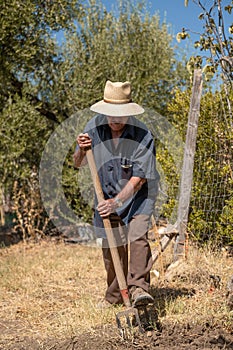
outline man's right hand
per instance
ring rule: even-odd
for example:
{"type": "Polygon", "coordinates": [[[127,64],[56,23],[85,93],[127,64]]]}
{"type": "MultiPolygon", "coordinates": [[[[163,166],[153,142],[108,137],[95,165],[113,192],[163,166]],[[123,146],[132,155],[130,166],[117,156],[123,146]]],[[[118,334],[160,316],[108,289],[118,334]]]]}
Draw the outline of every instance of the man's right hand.
{"type": "Polygon", "coordinates": [[[92,141],[88,134],[89,133],[80,133],[77,138],[76,140],[78,145],[79,145],[80,149],[84,151],[89,148],[91,147],[92,141]]]}
{"type": "Polygon", "coordinates": [[[88,134],[86,133],[82,133],[78,135],[76,141],[79,147],[78,148],[75,152],[73,156],[74,162],[75,167],[79,167],[86,164],[87,163],[85,155],[86,155],[86,151],[90,148],[91,148],[92,141],[88,134]]]}

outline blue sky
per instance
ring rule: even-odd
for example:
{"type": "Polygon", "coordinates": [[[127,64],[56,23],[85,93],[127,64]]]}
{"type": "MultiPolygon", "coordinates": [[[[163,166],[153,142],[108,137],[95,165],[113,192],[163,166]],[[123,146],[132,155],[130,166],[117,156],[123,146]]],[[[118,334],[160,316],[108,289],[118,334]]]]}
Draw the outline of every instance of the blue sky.
{"type": "MultiPolygon", "coordinates": [[[[188,45],[189,50],[197,52],[195,49],[191,48],[190,41],[193,43],[200,38],[198,34],[203,32],[203,26],[204,22],[198,19],[199,16],[202,11],[200,7],[191,0],[189,0],[189,4],[186,8],[184,4],[184,0],[147,0],[146,3],[151,14],[158,14],[162,22],[165,20],[166,23],[171,25],[170,33],[174,35],[174,39],[173,43],[178,45],[177,41],[175,39],[176,34],[181,31],[183,27],[190,30],[190,40],[181,41],[179,45],[182,48],[186,47],[186,49],[188,45]]],[[[107,1],[109,0],[102,0],[102,2],[106,7],[109,11],[115,4],[116,6],[117,0],[107,1]]],[[[231,25],[233,21],[233,16],[229,14],[224,11],[224,18],[225,24],[231,25]]],[[[213,4],[213,0],[202,0],[203,4],[207,4],[209,6],[213,4]]],[[[228,0],[222,0],[223,7],[231,2],[228,0]]]]}
{"type": "MultiPolygon", "coordinates": [[[[203,32],[203,24],[205,23],[198,18],[201,12],[201,9],[198,5],[194,4],[193,0],[189,0],[189,4],[186,8],[184,4],[184,0],[147,0],[145,1],[148,11],[152,14],[158,14],[162,23],[164,21],[171,26],[169,26],[169,31],[174,37],[173,41],[173,45],[178,46],[181,50],[181,56],[184,50],[187,56],[199,54],[194,48],[193,43],[199,39],[199,34],[203,32]],[[190,39],[182,41],[178,44],[175,38],[176,34],[182,30],[182,28],[189,30],[190,35],[190,39]]],[[[101,1],[107,9],[107,10],[116,9],[116,5],[118,2],[118,0],[103,0],[101,1]]],[[[224,11],[224,19],[225,25],[230,25],[233,21],[233,16],[229,14],[224,11]]],[[[207,4],[207,10],[212,3],[213,5],[213,0],[202,0],[203,4],[207,4]]],[[[63,34],[59,32],[56,36],[60,43],[64,38],[63,34]]],[[[231,0],[222,0],[223,7],[229,4],[231,0]]],[[[137,2],[137,0],[134,0],[133,3],[137,2]]],[[[225,33],[228,35],[228,31],[225,33]]]]}
{"type": "MultiPolygon", "coordinates": [[[[146,3],[151,14],[158,13],[163,21],[164,18],[168,24],[170,23],[175,33],[180,31],[184,27],[193,31],[201,31],[202,29],[203,22],[197,18],[202,11],[198,5],[194,4],[193,0],[189,0],[189,4],[186,8],[184,4],[184,0],[147,0],[146,3]]],[[[108,10],[117,3],[117,0],[107,1],[109,0],[101,0],[108,10]]],[[[225,17],[225,21],[229,24],[233,22],[232,14],[226,13],[225,17]]],[[[212,3],[213,5],[213,0],[202,0],[203,4],[207,4],[207,10],[212,3]]],[[[223,7],[231,2],[229,0],[222,0],[223,7]]]]}
{"type": "MultiPolygon", "coordinates": [[[[198,16],[201,10],[197,6],[193,4],[192,0],[189,1],[188,7],[184,7],[184,0],[153,0],[145,2],[148,4],[148,9],[152,15],[156,13],[160,15],[161,20],[165,19],[167,23],[171,24],[174,31],[177,32],[183,27],[191,27],[195,28],[199,23],[198,16]]],[[[110,1],[104,0],[102,2],[109,11],[117,2],[117,0],[110,1]]]]}

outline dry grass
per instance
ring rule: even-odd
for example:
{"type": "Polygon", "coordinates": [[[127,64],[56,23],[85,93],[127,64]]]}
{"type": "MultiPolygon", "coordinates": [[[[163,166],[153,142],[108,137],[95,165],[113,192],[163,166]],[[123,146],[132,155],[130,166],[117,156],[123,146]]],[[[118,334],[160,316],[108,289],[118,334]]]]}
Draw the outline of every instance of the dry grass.
{"type": "MultiPolygon", "coordinates": [[[[67,245],[61,242],[49,241],[42,241],[38,244],[20,244],[6,248],[0,249],[0,330],[1,336],[0,345],[9,344],[17,339],[28,337],[44,340],[49,338],[64,339],[87,331],[94,332],[97,327],[115,323],[115,308],[103,311],[96,309],[96,304],[103,296],[105,288],[105,275],[100,248],[76,245],[67,245]]],[[[189,323],[221,323],[227,328],[232,327],[232,313],[226,308],[225,288],[227,281],[233,273],[233,260],[224,253],[218,254],[206,249],[202,251],[192,248],[189,252],[188,261],[180,265],[178,269],[174,269],[168,283],[152,276],[152,292],[155,297],[160,322],[189,323]],[[210,275],[217,275],[221,277],[220,288],[212,289],[210,275]]],[[[170,257],[165,257],[167,263],[170,257]]],[[[158,269],[157,262],[154,267],[158,269]]]]}
{"type": "Polygon", "coordinates": [[[22,337],[31,335],[46,338],[54,337],[59,338],[68,337],[92,329],[97,326],[110,322],[115,318],[113,310],[103,313],[95,308],[96,300],[101,297],[105,287],[105,279],[100,249],[81,246],[75,246],[43,241],[39,244],[26,245],[22,243],[0,251],[0,317],[2,338],[10,340],[16,336],[22,337]],[[15,335],[10,330],[12,321],[15,325],[15,335]]]}
{"type": "Polygon", "coordinates": [[[207,248],[203,250],[193,248],[189,250],[188,260],[178,265],[171,273],[169,281],[166,285],[172,290],[171,295],[165,296],[165,319],[175,323],[203,324],[207,323],[216,324],[222,324],[227,328],[232,328],[233,314],[227,307],[226,302],[226,285],[233,273],[233,259],[224,253],[217,253],[207,248]],[[220,283],[215,285],[211,276],[220,277],[220,283]]]}

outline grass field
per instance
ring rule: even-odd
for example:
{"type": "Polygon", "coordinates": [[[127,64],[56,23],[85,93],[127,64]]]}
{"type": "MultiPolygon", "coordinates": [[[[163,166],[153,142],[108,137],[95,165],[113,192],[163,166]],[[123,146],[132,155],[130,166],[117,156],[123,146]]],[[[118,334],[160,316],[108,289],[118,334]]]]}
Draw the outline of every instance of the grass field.
{"type": "MultiPolygon", "coordinates": [[[[38,243],[20,243],[0,250],[0,349],[10,349],[11,345],[21,341],[26,338],[40,342],[41,349],[45,349],[42,345],[48,339],[64,339],[88,332],[95,333],[96,329],[110,325],[115,326],[115,318],[116,308],[111,308],[103,311],[96,308],[97,302],[103,297],[105,289],[105,273],[100,248],[77,245],[69,245],[57,240],[43,240],[38,243]]],[[[225,252],[215,253],[207,248],[202,250],[190,246],[187,261],[183,262],[178,268],[173,270],[167,282],[161,270],[159,279],[155,273],[151,272],[151,292],[155,299],[155,305],[160,323],[185,324],[203,324],[220,325],[227,330],[232,330],[233,313],[226,306],[226,285],[228,280],[233,273],[233,259],[225,252]],[[221,280],[219,285],[213,286],[211,275],[219,276],[221,280]]],[[[164,267],[171,262],[171,247],[164,255],[164,267]]],[[[161,269],[161,263],[156,262],[154,266],[155,271],[161,269]]]]}

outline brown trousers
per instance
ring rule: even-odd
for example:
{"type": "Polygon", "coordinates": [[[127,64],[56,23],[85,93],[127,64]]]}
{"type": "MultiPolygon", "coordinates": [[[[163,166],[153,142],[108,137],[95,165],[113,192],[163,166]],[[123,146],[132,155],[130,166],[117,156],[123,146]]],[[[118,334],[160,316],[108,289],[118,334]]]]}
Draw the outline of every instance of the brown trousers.
{"type": "MultiPolygon", "coordinates": [[[[137,286],[142,288],[147,291],[148,291],[150,283],[150,272],[152,265],[152,259],[150,246],[147,237],[149,220],[149,216],[145,215],[138,215],[133,217],[127,228],[118,216],[111,214],[110,218],[114,233],[117,242],[119,254],[128,287],[137,286]],[[129,253],[128,250],[128,244],[129,246],[129,253]]],[[[123,303],[119,288],[111,256],[111,253],[106,239],[103,239],[103,248],[102,248],[105,267],[107,274],[107,288],[105,296],[106,300],[113,304],[123,303]]]]}

